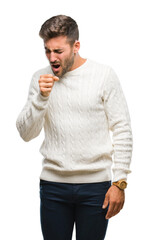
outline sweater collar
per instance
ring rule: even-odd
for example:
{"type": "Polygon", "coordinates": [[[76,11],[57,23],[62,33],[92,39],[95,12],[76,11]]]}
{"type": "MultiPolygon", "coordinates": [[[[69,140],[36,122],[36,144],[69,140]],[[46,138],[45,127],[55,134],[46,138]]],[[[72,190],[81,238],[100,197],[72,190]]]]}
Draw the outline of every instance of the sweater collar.
{"type": "Polygon", "coordinates": [[[64,78],[67,77],[79,75],[82,71],[84,69],[87,67],[89,61],[88,57],[86,60],[82,65],[75,69],[64,74],[63,78],[64,76],[64,78]]]}

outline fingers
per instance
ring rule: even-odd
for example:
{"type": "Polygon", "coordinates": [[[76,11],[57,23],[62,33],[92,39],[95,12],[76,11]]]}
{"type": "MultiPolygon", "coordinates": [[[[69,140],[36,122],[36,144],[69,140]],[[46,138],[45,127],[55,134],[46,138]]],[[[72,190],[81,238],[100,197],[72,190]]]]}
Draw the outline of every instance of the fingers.
{"type": "Polygon", "coordinates": [[[104,209],[108,207],[109,202],[108,195],[106,194],[104,202],[102,208],[104,209]]]}
{"type": "Polygon", "coordinates": [[[59,81],[59,78],[55,76],[53,77],[54,81],[59,81]]]}
{"type": "Polygon", "coordinates": [[[114,203],[110,203],[107,214],[106,215],[106,219],[108,219],[112,217],[113,216],[114,208],[115,207],[114,203]]]}
{"type": "Polygon", "coordinates": [[[51,75],[53,74],[50,74],[46,75],[41,75],[39,81],[40,82],[49,82],[47,83],[51,82],[60,80],[59,79],[58,77],[51,75]]]}
{"type": "Polygon", "coordinates": [[[41,75],[39,81],[39,85],[41,94],[46,97],[49,96],[50,93],[54,84],[54,81],[59,81],[59,78],[55,76],[54,76],[51,74],[43,74],[45,75],[41,75]]]}
{"type": "Polygon", "coordinates": [[[49,88],[50,88],[55,84],[53,82],[49,83],[50,82],[41,82],[40,85],[40,87],[49,88]]]}
{"type": "Polygon", "coordinates": [[[106,208],[108,205],[109,204],[108,210],[106,215],[106,219],[108,219],[114,216],[120,212],[120,211],[123,207],[125,198],[125,194],[124,191],[120,190],[119,188],[115,186],[111,186],[106,194],[103,206],[103,208],[106,208]]]}
{"type": "Polygon", "coordinates": [[[118,202],[110,202],[108,211],[106,217],[106,219],[109,219],[119,213],[120,211],[123,207],[124,203],[118,202]]]}

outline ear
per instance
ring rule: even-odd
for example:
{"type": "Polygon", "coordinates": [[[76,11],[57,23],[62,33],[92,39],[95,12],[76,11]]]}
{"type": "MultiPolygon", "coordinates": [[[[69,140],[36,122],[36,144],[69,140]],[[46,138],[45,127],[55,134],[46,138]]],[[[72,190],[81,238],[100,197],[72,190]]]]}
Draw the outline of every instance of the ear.
{"type": "Polygon", "coordinates": [[[77,39],[74,44],[73,51],[74,53],[78,53],[78,52],[80,48],[80,43],[77,39]]]}

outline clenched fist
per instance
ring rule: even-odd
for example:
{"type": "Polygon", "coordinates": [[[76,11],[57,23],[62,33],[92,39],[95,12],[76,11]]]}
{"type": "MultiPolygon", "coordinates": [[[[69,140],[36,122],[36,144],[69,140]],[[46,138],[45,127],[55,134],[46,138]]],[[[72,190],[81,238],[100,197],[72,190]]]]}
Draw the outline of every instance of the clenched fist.
{"type": "Polygon", "coordinates": [[[48,97],[51,91],[54,84],[54,81],[59,81],[59,78],[55,76],[54,76],[51,74],[44,74],[46,75],[41,75],[39,80],[39,84],[41,95],[45,97],[48,97]]]}

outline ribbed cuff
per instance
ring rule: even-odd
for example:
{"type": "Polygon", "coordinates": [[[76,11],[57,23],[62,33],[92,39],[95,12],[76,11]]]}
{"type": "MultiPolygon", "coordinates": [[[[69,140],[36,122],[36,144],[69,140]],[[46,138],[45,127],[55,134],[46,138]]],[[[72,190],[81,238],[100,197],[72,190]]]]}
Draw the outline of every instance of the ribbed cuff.
{"type": "Polygon", "coordinates": [[[35,95],[33,99],[32,100],[32,104],[35,106],[33,107],[37,107],[35,108],[39,110],[44,110],[46,107],[48,103],[49,96],[47,97],[42,96],[39,92],[36,96],[35,95]]]}
{"type": "Polygon", "coordinates": [[[47,101],[49,98],[49,96],[45,97],[46,96],[41,95],[41,93],[38,93],[38,97],[37,95],[38,100],[43,101],[47,101]]]}
{"type": "Polygon", "coordinates": [[[116,169],[114,170],[113,171],[113,182],[115,182],[123,179],[126,180],[127,180],[127,177],[130,172],[131,174],[131,171],[130,170],[124,171],[126,170],[116,169]]]}

